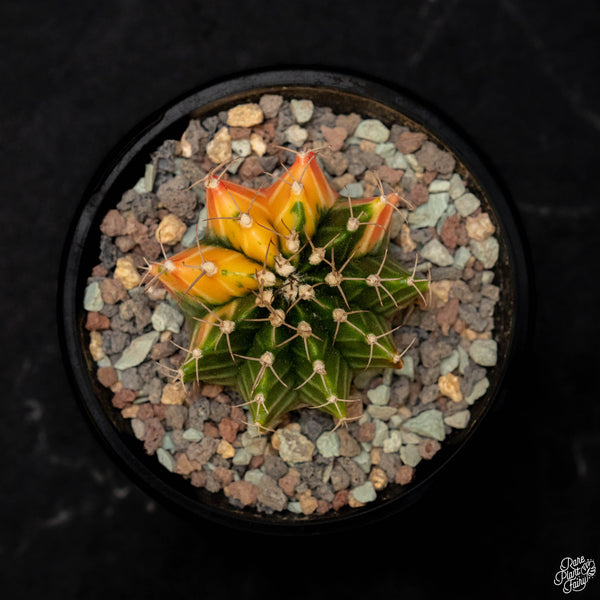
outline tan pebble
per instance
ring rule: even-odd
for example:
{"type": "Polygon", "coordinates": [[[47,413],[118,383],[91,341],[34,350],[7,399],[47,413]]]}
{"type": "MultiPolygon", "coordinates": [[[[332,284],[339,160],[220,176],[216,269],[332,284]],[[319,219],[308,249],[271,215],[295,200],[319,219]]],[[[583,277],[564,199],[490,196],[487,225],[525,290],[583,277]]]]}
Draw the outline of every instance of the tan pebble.
{"type": "Polygon", "coordinates": [[[359,146],[361,152],[374,152],[376,148],[376,146],[375,142],[363,139],[360,143],[359,146]]]}
{"type": "Polygon", "coordinates": [[[450,291],[453,283],[449,280],[441,280],[437,281],[431,282],[430,286],[432,299],[432,304],[431,308],[440,308],[448,302],[449,298],[450,291]]]}
{"type": "Polygon", "coordinates": [[[105,353],[102,346],[102,334],[98,331],[90,331],[90,342],[89,347],[90,353],[94,361],[98,362],[99,361],[106,357],[105,353]]]}
{"type": "Polygon", "coordinates": [[[473,217],[468,217],[466,221],[466,228],[469,238],[482,242],[489,238],[495,232],[495,228],[490,219],[487,213],[482,212],[478,215],[473,217]]]}
{"type": "Polygon", "coordinates": [[[264,116],[263,112],[259,105],[255,103],[248,103],[238,105],[229,110],[228,113],[227,123],[229,126],[242,127],[252,127],[263,122],[264,116]]]}
{"type": "Polygon", "coordinates": [[[219,444],[216,451],[219,455],[226,459],[231,458],[235,455],[235,450],[233,446],[226,439],[222,439],[219,444]]]}
{"type": "Polygon", "coordinates": [[[438,379],[438,385],[441,394],[449,398],[455,402],[459,402],[463,399],[463,395],[460,389],[460,380],[458,376],[451,373],[447,373],[438,379]]]}
{"type": "Polygon", "coordinates": [[[400,244],[404,252],[409,253],[415,250],[417,246],[410,234],[410,227],[404,223],[400,231],[400,244]]]}
{"type": "Polygon", "coordinates": [[[287,430],[297,432],[301,432],[301,426],[298,422],[294,422],[289,424],[284,427],[287,430]]]}
{"type": "Polygon", "coordinates": [[[460,333],[461,338],[466,339],[470,341],[477,339],[477,332],[469,328],[466,328],[462,330],[461,335],[460,333]]]}
{"type": "Polygon", "coordinates": [[[273,448],[278,452],[281,446],[281,440],[278,431],[275,431],[272,436],[271,439],[271,444],[273,448]]]}
{"type": "Polygon", "coordinates": [[[378,467],[374,467],[371,471],[368,479],[372,483],[374,488],[378,491],[384,489],[388,484],[388,478],[386,474],[382,469],[378,467]]]}
{"type": "Polygon", "coordinates": [[[379,464],[381,457],[381,448],[377,447],[373,447],[370,451],[370,456],[372,465],[373,464],[379,464]]]}
{"type": "Polygon", "coordinates": [[[139,286],[142,278],[135,265],[131,257],[123,257],[118,259],[114,274],[114,278],[120,280],[124,287],[129,290],[139,286]]]}
{"type": "Polygon", "coordinates": [[[123,418],[132,419],[136,417],[139,411],[139,405],[133,405],[125,407],[121,410],[121,414],[123,418]]]}
{"type": "Polygon", "coordinates": [[[211,384],[204,384],[201,390],[201,395],[210,398],[216,398],[223,391],[223,387],[221,385],[211,384]]]}
{"type": "Polygon", "coordinates": [[[121,381],[117,381],[116,383],[110,386],[110,390],[114,393],[116,393],[122,390],[123,388],[122,382],[121,381]]]}
{"type": "Polygon", "coordinates": [[[231,137],[227,128],[228,127],[222,127],[215,135],[211,141],[206,145],[206,152],[209,159],[216,164],[220,164],[231,159],[232,155],[231,141],[231,137]]]}
{"type": "Polygon", "coordinates": [[[260,157],[264,155],[267,149],[267,145],[263,139],[259,134],[253,133],[250,137],[250,141],[251,147],[253,152],[260,157]]]}
{"type": "Polygon", "coordinates": [[[181,453],[178,457],[177,462],[175,468],[175,472],[181,475],[189,475],[193,470],[194,472],[194,467],[185,453],[181,453]]]}
{"type": "Polygon", "coordinates": [[[304,515],[308,515],[312,514],[317,509],[318,503],[317,499],[312,496],[310,490],[306,490],[306,491],[298,495],[298,499],[300,503],[300,507],[304,515]]]}
{"type": "Polygon", "coordinates": [[[161,402],[164,404],[175,405],[183,405],[187,396],[187,392],[184,386],[178,383],[169,383],[164,386],[161,398],[161,402]]]}
{"type": "Polygon", "coordinates": [[[364,507],[365,505],[366,504],[355,499],[352,493],[350,493],[349,496],[348,501],[348,505],[352,507],[353,508],[357,508],[364,507]]]}
{"type": "Polygon", "coordinates": [[[181,241],[187,229],[186,225],[175,214],[168,214],[162,219],[155,232],[155,239],[160,243],[168,245],[174,245],[181,241]]]}

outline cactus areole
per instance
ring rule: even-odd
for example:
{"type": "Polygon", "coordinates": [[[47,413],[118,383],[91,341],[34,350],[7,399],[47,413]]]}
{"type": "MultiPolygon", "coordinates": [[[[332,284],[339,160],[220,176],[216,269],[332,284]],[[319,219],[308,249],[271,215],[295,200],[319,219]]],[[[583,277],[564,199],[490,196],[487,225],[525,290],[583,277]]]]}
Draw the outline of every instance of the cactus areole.
{"type": "Polygon", "coordinates": [[[190,334],[187,356],[177,375],[182,383],[204,382],[237,386],[256,424],[262,430],[272,429],[287,412],[306,406],[331,414],[338,426],[350,420],[351,386],[353,375],[366,368],[401,368],[403,350],[394,344],[392,320],[397,311],[425,295],[429,284],[397,262],[388,252],[389,228],[394,212],[399,212],[400,197],[394,193],[365,199],[351,199],[333,190],[320,168],[314,151],[298,153],[292,166],[268,188],[254,189],[229,182],[213,171],[205,178],[207,218],[206,232],[196,245],[149,267],[149,285],[161,283],[176,300],[187,318],[190,334]]]}

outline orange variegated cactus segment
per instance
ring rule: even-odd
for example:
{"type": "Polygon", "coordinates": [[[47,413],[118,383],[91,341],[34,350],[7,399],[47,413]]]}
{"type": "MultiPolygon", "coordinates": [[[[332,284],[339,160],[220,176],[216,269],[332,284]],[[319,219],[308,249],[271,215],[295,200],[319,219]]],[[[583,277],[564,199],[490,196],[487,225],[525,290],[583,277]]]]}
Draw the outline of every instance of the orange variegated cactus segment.
{"type": "Polygon", "coordinates": [[[262,263],[266,260],[267,266],[272,267],[278,252],[278,237],[273,229],[269,213],[264,205],[264,192],[260,190],[253,190],[231,182],[220,180],[213,176],[207,182],[206,204],[207,214],[207,228],[213,232],[218,237],[225,240],[235,248],[250,258],[262,263]]]}
{"type": "Polygon", "coordinates": [[[354,256],[359,257],[365,255],[376,249],[377,246],[386,239],[389,229],[395,208],[398,204],[399,198],[398,194],[392,193],[393,194],[383,195],[373,198],[359,200],[351,202],[354,214],[357,218],[363,209],[367,209],[370,215],[368,225],[362,227],[363,234],[356,244],[354,256]]]}
{"type": "Polygon", "coordinates": [[[286,202],[287,197],[294,182],[302,184],[307,201],[311,208],[317,215],[316,222],[320,214],[324,212],[334,204],[339,195],[331,186],[317,163],[316,154],[312,151],[298,154],[293,164],[282,177],[283,178],[264,190],[266,201],[272,215],[278,212],[282,204],[286,202]]]}
{"type": "Polygon", "coordinates": [[[258,283],[254,274],[263,267],[239,252],[223,247],[198,245],[183,251],[162,263],[151,265],[150,273],[158,278],[170,293],[178,300],[184,298],[192,302],[196,299],[211,305],[223,304],[234,298],[243,296],[258,288],[258,283]]]}

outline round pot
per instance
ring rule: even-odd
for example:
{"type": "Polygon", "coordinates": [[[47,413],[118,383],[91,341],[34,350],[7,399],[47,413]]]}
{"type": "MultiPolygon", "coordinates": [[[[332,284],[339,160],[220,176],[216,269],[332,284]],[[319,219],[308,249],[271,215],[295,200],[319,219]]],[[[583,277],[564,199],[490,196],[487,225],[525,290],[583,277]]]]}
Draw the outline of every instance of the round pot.
{"type": "Polygon", "coordinates": [[[393,514],[417,500],[435,476],[464,445],[508,385],[508,377],[527,336],[529,303],[527,267],[520,232],[506,195],[480,155],[458,130],[433,110],[403,91],[359,76],[315,70],[278,70],[248,74],[205,86],[176,100],[144,121],[117,146],[98,170],[83,197],[67,237],[62,264],[58,310],[65,362],[80,407],[104,446],[138,485],[163,504],[191,518],[207,519],[253,531],[273,533],[317,533],[335,530],[393,514]],[[153,457],[146,454],[142,444],[133,436],[130,424],[111,405],[110,392],[98,383],[88,345],[83,298],[88,276],[97,262],[102,218],[138,180],[151,153],[164,139],[180,139],[191,115],[201,119],[244,102],[257,102],[264,93],[275,93],[287,98],[307,98],[318,104],[329,106],[338,114],[357,113],[364,117],[378,119],[389,126],[393,124],[408,125],[412,130],[426,132],[431,140],[454,155],[459,173],[469,174],[470,188],[479,198],[492,219],[500,247],[494,283],[500,287],[500,303],[494,318],[494,331],[498,346],[498,361],[488,374],[490,385],[486,394],[471,406],[471,419],[467,428],[453,431],[432,460],[419,463],[415,480],[407,485],[390,485],[378,495],[377,500],[359,508],[348,507],[322,515],[264,514],[231,506],[223,495],[196,488],[180,476],[168,471],[153,457]]]}

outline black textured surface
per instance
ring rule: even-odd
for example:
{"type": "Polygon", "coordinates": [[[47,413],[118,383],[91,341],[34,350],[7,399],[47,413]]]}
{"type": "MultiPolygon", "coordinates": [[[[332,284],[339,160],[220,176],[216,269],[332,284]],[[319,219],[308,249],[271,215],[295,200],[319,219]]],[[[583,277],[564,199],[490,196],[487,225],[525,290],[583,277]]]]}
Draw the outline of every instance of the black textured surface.
{"type": "MultiPolygon", "coordinates": [[[[594,282],[599,249],[596,169],[600,131],[599,45],[600,9],[592,0],[577,3],[456,0],[444,2],[326,3],[138,2],[3,3],[0,14],[2,96],[1,131],[2,312],[3,318],[2,373],[0,548],[4,590],[19,598],[175,597],[208,595],[254,597],[273,591],[288,598],[337,596],[385,598],[482,597],[562,597],[551,580],[566,555],[600,559],[600,412],[597,401],[598,290],[594,282]],[[134,124],[167,101],[201,83],[246,69],[288,65],[329,66],[355,70],[400,84],[437,107],[462,128],[492,162],[511,193],[528,237],[537,288],[536,329],[529,357],[522,366],[523,383],[487,421],[426,499],[402,515],[354,533],[321,538],[266,538],[212,526],[192,527],[156,505],[126,479],[96,442],[74,403],[57,342],[55,302],[59,258],[66,230],[82,192],[100,160],[134,124]]],[[[600,581],[596,576],[581,595],[590,598],[599,593],[600,581]]]]}

